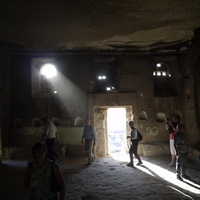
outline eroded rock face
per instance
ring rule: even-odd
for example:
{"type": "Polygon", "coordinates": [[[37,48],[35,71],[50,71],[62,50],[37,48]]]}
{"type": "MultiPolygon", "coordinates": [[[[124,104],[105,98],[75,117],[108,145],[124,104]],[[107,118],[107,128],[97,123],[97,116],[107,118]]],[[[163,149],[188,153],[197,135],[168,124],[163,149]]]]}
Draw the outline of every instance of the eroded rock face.
{"type": "Polygon", "coordinates": [[[168,48],[175,44],[182,43],[178,50],[185,50],[187,46],[186,42],[190,41],[193,36],[194,29],[200,26],[200,2],[197,0],[164,0],[160,1],[154,0],[149,1],[129,0],[103,0],[99,1],[87,0],[57,0],[48,1],[46,0],[38,1],[14,0],[1,2],[0,11],[1,23],[0,42],[8,42],[14,44],[18,44],[26,47],[49,48],[64,50],[86,50],[90,49],[95,50],[141,50],[148,51],[152,49],[162,48],[170,50],[176,47],[168,48]]]}

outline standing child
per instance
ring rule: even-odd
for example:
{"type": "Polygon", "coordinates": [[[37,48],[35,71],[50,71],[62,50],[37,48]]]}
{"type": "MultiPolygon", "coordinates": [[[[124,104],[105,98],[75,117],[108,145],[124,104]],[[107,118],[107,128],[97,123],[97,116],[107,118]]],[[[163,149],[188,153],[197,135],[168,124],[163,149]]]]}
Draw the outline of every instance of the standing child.
{"type": "Polygon", "coordinates": [[[91,124],[91,119],[87,118],[86,121],[86,123],[84,127],[82,137],[81,142],[83,145],[83,140],[85,140],[85,149],[87,153],[88,159],[88,161],[86,165],[91,165],[93,161],[94,157],[93,152],[92,154],[92,150],[96,143],[96,133],[94,128],[91,124]]]}
{"type": "Polygon", "coordinates": [[[171,123],[169,119],[167,119],[166,126],[166,130],[168,130],[170,135],[169,139],[170,145],[171,160],[171,164],[170,162],[169,167],[174,167],[176,166],[175,162],[176,164],[176,151],[174,145],[174,136],[177,130],[176,129],[177,126],[180,122],[180,116],[178,115],[173,115],[173,119],[171,123]]]}
{"type": "Polygon", "coordinates": [[[134,127],[134,123],[135,122],[131,121],[130,120],[129,125],[131,129],[131,131],[130,136],[127,136],[127,140],[128,138],[131,139],[131,145],[129,149],[130,161],[130,163],[126,165],[129,167],[134,167],[133,157],[133,153],[134,155],[138,160],[138,163],[135,165],[140,165],[144,163],[141,160],[140,156],[139,156],[137,151],[138,149],[139,136],[138,133],[137,129],[134,127]]]}
{"type": "Polygon", "coordinates": [[[177,179],[182,180],[182,178],[189,179],[189,178],[186,174],[185,168],[187,156],[189,147],[188,145],[188,141],[185,135],[185,126],[182,124],[178,124],[177,127],[177,131],[174,137],[174,147],[175,145],[177,159],[176,160],[176,173],[177,179]]]}

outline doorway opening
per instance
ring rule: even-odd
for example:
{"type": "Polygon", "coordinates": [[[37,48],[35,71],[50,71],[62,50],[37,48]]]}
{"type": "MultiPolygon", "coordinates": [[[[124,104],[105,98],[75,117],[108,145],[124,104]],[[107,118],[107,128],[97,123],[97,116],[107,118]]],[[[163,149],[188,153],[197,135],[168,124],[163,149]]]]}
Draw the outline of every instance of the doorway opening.
{"type": "Polygon", "coordinates": [[[126,113],[126,109],[124,108],[108,108],[107,113],[107,124],[108,142],[108,154],[125,154],[126,152],[126,113]]]}

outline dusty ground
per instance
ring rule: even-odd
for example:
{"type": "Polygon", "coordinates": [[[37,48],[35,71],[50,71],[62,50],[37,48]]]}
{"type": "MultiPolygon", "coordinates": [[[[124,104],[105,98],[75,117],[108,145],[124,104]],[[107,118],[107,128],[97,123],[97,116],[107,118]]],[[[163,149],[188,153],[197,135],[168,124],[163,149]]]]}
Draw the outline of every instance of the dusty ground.
{"type": "MultiPolygon", "coordinates": [[[[200,200],[200,166],[194,165],[188,162],[187,169],[187,174],[191,177],[190,181],[186,180],[182,181],[177,180],[174,172],[176,168],[169,168],[168,165],[171,158],[166,156],[160,157],[142,157],[143,165],[132,168],[125,166],[128,162],[128,155],[124,155],[121,157],[114,157],[96,158],[91,166],[86,166],[86,158],[84,157],[71,159],[67,158],[59,163],[61,169],[65,177],[67,190],[66,199],[71,200],[133,200],[131,199],[138,200],[165,200],[176,199],[186,200],[190,199],[200,200]]],[[[3,160],[0,166],[0,200],[30,200],[30,191],[25,189],[23,185],[23,179],[26,167],[27,160],[3,160]]]]}

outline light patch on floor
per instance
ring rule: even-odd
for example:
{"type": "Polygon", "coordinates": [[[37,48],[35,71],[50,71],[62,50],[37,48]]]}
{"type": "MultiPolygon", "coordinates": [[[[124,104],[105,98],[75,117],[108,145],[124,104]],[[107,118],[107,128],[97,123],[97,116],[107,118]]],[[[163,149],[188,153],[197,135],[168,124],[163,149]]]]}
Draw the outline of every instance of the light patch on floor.
{"type": "MultiPolygon", "coordinates": [[[[177,185],[183,189],[191,192],[195,194],[200,194],[200,185],[195,183],[194,181],[186,180],[188,179],[183,179],[183,181],[181,181],[177,179],[176,178],[175,171],[174,173],[160,166],[147,161],[142,161],[143,163],[144,164],[139,166],[135,165],[135,167],[136,167],[142,171],[152,176],[157,177],[169,182],[170,183],[177,185]]],[[[118,154],[111,154],[111,155],[114,159],[119,161],[124,164],[129,162],[129,154],[126,154],[120,153],[118,154]]],[[[135,163],[139,162],[134,158],[135,163]]]]}

